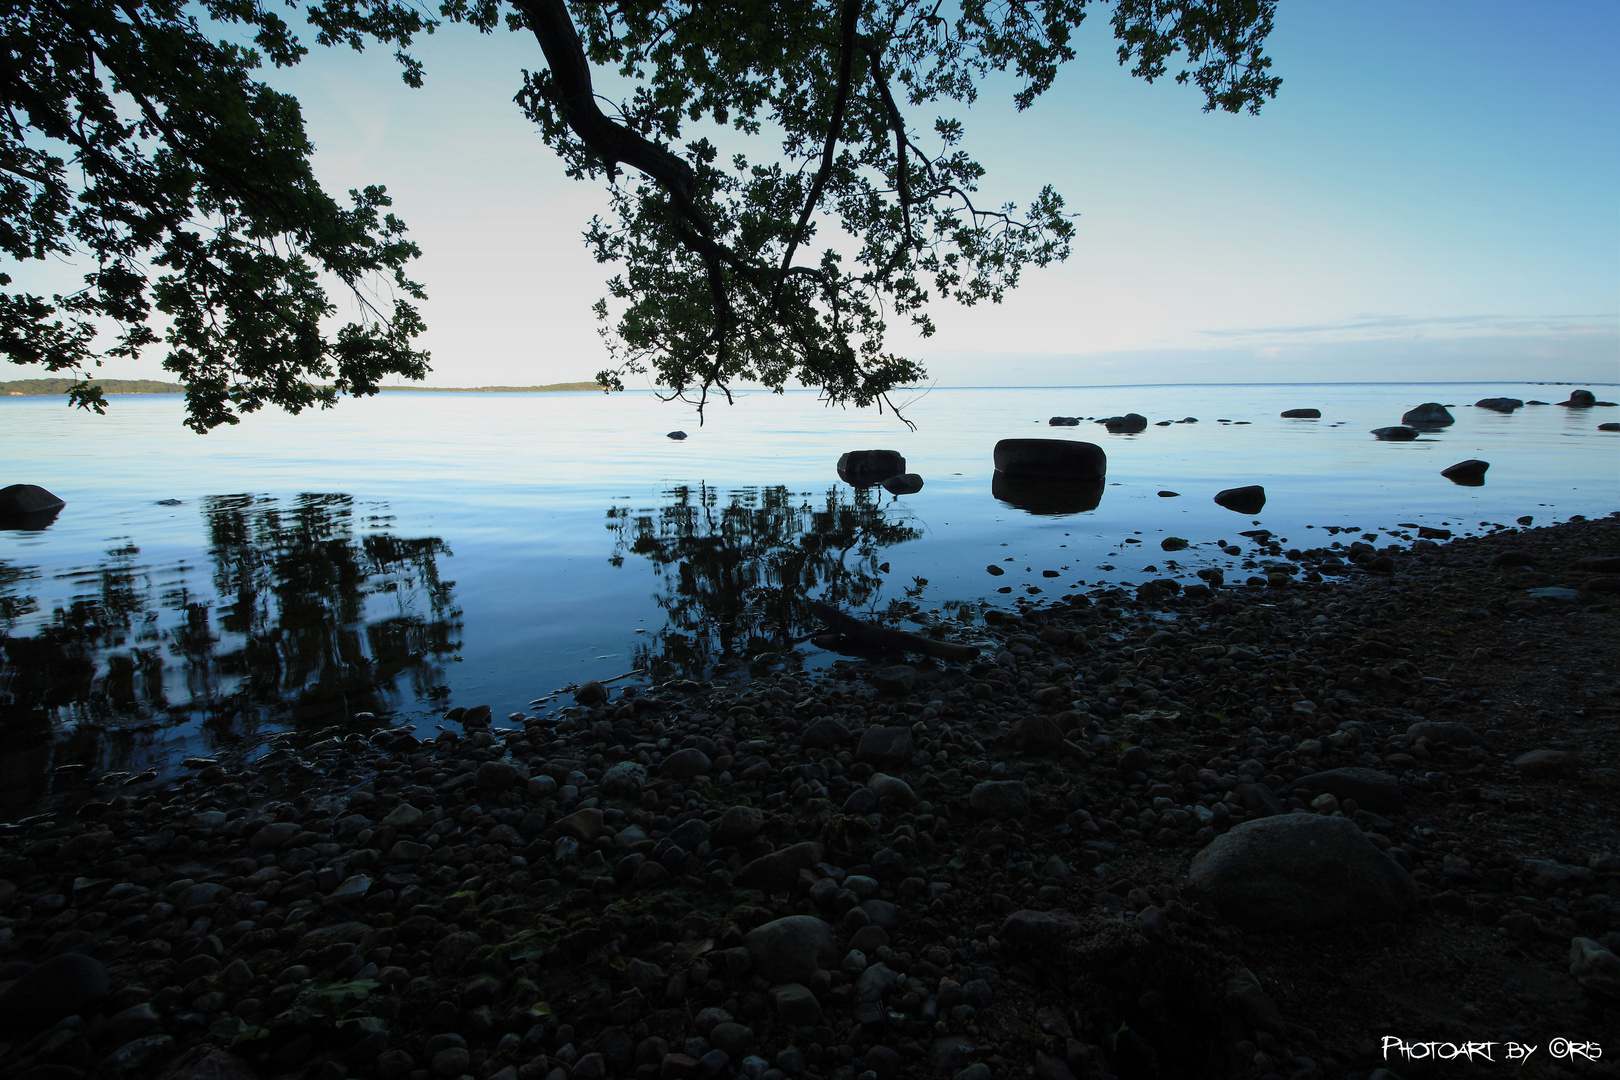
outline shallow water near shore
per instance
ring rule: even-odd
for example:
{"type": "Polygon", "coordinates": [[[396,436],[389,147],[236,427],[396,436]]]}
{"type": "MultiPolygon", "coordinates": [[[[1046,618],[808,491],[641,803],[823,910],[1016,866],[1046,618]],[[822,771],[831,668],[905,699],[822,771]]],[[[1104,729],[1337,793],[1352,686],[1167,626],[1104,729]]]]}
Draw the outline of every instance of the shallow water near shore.
{"type": "Polygon", "coordinates": [[[0,815],[12,816],[78,772],[173,770],[185,756],[233,752],[286,725],[326,726],[367,711],[432,730],[447,704],[489,704],[501,718],[567,685],[642,670],[649,678],[727,675],[761,656],[767,666],[823,666],[834,658],[809,644],[805,597],[926,620],[1165,576],[1189,581],[1204,566],[1241,567],[1219,542],[1254,548],[1240,533],[1267,528],[1286,548],[1323,546],[1425,526],[1473,534],[1529,516],[1539,525],[1620,509],[1620,435],[1596,430],[1620,410],[1529,406],[1506,415],[1471,406],[1491,395],[1561,402],[1571,388],[1529,384],[1339,385],[936,390],[909,398],[910,431],[888,414],[825,409],[812,394],[741,394],[737,406],[714,405],[701,428],[690,411],[648,395],[392,393],[297,417],[266,413],[202,438],[182,428],[179,397],[118,396],[104,418],[73,413],[53,398],[0,399],[0,478],[44,485],[68,503],[43,529],[0,531],[0,815]],[[1035,514],[992,495],[992,446],[1004,437],[1083,439],[1105,447],[1109,480],[1094,510],[1035,514]],[[844,450],[895,448],[926,484],[910,497],[850,488],[833,469],[844,450]],[[1457,423],[1408,443],[1378,442],[1369,433],[1425,400],[1450,404],[1457,423]],[[1051,414],[1098,418],[1131,411],[1172,424],[1116,436],[1093,423],[1050,428],[1051,414]],[[1264,511],[1240,516],[1211,501],[1219,489],[1264,484],[1264,511]],[[1483,487],[1452,485],[1439,470],[1469,457],[1492,462],[1483,487]],[[1282,420],[1281,410],[1318,407],[1321,420],[1282,420]],[[1188,540],[1185,550],[1164,551],[1166,537],[1188,540]]]}

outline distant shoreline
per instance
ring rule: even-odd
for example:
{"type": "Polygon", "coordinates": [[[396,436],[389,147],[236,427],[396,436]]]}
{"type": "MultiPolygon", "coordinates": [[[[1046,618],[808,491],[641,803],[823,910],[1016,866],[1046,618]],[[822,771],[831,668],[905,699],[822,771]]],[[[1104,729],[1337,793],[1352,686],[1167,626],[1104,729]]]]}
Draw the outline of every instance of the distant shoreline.
{"type": "MultiPolygon", "coordinates": [[[[447,392],[468,393],[563,392],[598,391],[604,389],[594,380],[530,386],[434,387],[424,386],[382,386],[381,391],[447,392]]],[[[91,381],[109,395],[148,394],[156,395],[185,393],[184,387],[179,384],[148,380],[103,379],[91,381]]],[[[0,383],[0,396],[64,396],[77,380],[59,378],[22,380],[0,383]]]]}

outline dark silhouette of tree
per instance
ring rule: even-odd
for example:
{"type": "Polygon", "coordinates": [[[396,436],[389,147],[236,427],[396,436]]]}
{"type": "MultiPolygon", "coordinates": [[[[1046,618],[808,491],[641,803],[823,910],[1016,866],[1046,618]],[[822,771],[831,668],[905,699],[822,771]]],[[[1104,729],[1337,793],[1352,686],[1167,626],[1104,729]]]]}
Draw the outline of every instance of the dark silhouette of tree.
{"type": "MultiPolygon", "coordinates": [[[[985,169],[962,150],[960,120],[918,112],[941,102],[970,103],[986,73],[1009,70],[1023,81],[1014,101],[1021,110],[1051,87],[1090,0],[608,0],[443,0],[437,21],[406,0],[326,0],[303,11],[319,45],[392,45],[409,85],[422,85],[423,69],[405,50],[444,21],[532,36],[545,63],[525,72],[516,100],[572,177],[606,182],[614,210],[585,234],[597,260],[619,267],[597,309],[615,361],[598,379],[621,389],[624,374],[651,372],[657,384],[700,405],[741,378],[779,389],[795,379],[838,403],[885,404],[890,390],[922,379],[922,367],[885,346],[886,320],[905,316],[927,335],[931,299],[998,302],[1026,268],[1066,258],[1074,229],[1058,193],[1048,185],[1025,204],[985,205],[977,187],[985,169]],[[632,83],[628,97],[603,110],[592,73],[609,66],[632,83]]],[[[344,205],[315,183],[298,102],[252,79],[260,64],[293,65],[308,51],[290,24],[265,4],[220,0],[19,0],[0,11],[0,250],[17,262],[83,253],[95,264],[81,292],[52,298],[0,291],[0,351],[15,361],[82,373],[101,359],[93,344],[97,319],[123,327],[107,356],[134,356],[159,340],[147,322],[154,311],[168,318],[166,368],[187,386],[189,425],[202,432],[269,403],[293,410],[372,392],[388,373],[422,378],[428,357],[411,346],[423,325],[411,301],[424,295],[404,270],[416,254],[380,185],[351,191],[344,205]],[[331,334],[324,325],[336,313],[319,275],[339,281],[357,299],[358,317],[331,334]]],[[[1206,109],[1255,112],[1278,88],[1263,51],[1276,0],[1115,0],[1111,18],[1121,63],[1150,82],[1171,70],[1203,91],[1206,109]]],[[[88,380],[72,389],[76,403],[100,410],[101,392],[88,380]]]]}

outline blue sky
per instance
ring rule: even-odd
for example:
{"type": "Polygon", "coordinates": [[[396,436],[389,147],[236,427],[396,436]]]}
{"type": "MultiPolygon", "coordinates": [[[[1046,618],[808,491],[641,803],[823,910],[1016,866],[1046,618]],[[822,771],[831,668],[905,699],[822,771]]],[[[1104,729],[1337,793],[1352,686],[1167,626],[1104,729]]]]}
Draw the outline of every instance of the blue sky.
{"type": "MultiPolygon", "coordinates": [[[[987,167],[986,201],[1025,200],[1051,182],[1080,216],[1074,253],[1065,265],[1030,272],[1004,305],[934,308],[938,334],[921,341],[894,327],[893,345],[923,361],[941,385],[1476,379],[1620,381],[1620,4],[1608,1],[1283,0],[1269,49],[1283,88],[1258,117],[1202,113],[1197,92],[1167,79],[1147,86],[1116,65],[1106,6],[1098,7],[1076,37],[1080,56],[1030,111],[1013,111],[1010,83],[990,83],[964,117],[967,149],[987,167]]],[[[263,78],[301,98],[323,182],[333,189],[384,182],[425,254],[414,275],[426,284],[430,385],[532,384],[588,378],[606,362],[591,308],[609,271],[588,256],[579,233],[606,201],[591,184],[569,181],[511,101],[522,68],[544,63],[532,38],[448,27],[413,50],[428,68],[424,90],[404,88],[386,51],[317,50],[298,68],[263,78]]],[[[60,269],[16,275],[24,288],[59,289],[72,282],[60,269]]],[[[107,377],[162,377],[153,358],[102,369],[107,377]]],[[[913,127],[928,130],[934,116],[914,110],[913,127]]]]}

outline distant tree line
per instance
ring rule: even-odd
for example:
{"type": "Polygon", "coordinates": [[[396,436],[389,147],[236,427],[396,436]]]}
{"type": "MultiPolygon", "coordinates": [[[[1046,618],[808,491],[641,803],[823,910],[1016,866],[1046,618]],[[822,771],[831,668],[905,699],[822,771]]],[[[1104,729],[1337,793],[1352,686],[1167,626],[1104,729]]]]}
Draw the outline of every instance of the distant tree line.
{"type": "MultiPolygon", "coordinates": [[[[529,386],[488,386],[467,388],[408,386],[383,386],[381,390],[481,392],[552,392],[604,390],[602,385],[594,381],[581,381],[529,386]]],[[[71,387],[83,381],[66,378],[47,378],[0,382],[0,396],[51,396],[68,394],[71,387]]],[[[150,380],[96,379],[96,383],[106,394],[176,394],[186,392],[181,384],[150,380]]]]}
{"type": "MultiPolygon", "coordinates": [[[[72,387],[81,384],[83,380],[68,378],[45,378],[0,382],[0,394],[12,396],[51,396],[68,394],[72,387]]],[[[105,394],[175,394],[184,392],[184,387],[177,383],[149,380],[97,379],[96,382],[105,394]]]]}

